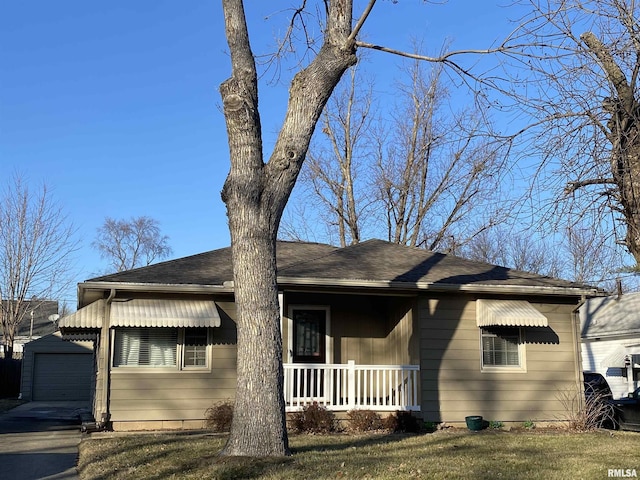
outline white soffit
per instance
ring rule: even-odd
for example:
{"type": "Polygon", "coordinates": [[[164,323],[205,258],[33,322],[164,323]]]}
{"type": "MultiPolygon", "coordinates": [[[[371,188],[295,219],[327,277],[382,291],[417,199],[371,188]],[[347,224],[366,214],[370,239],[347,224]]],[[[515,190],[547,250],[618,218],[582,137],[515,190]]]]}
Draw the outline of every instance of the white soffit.
{"type": "Polygon", "coordinates": [[[481,299],[477,301],[477,326],[482,327],[501,326],[544,327],[548,327],[548,319],[528,302],[520,300],[495,300],[481,299]]]}
{"type": "Polygon", "coordinates": [[[219,313],[213,300],[182,300],[160,299],[134,299],[126,301],[113,301],[110,314],[111,326],[134,327],[219,327],[221,323],[219,313]]]}
{"type": "Polygon", "coordinates": [[[70,315],[61,318],[59,322],[59,328],[101,328],[103,324],[104,319],[105,303],[105,299],[100,299],[82,308],[70,315]]]}

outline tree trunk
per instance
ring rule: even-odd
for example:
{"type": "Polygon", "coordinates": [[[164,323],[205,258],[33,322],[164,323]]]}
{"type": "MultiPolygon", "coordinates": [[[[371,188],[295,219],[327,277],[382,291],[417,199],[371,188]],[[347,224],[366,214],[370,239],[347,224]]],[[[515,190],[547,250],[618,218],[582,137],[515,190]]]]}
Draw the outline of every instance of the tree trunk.
{"type": "Polygon", "coordinates": [[[614,164],[613,177],[619,189],[623,215],[626,221],[627,229],[625,241],[627,248],[634,258],[637,264],[640,265],[640,135],[638,135],[638,128],[634,126],[624,134],[629,142],[622,148],[613,154],[615,159],[614,164]]]}
{"type": "Polygon", "coordinates": [[[226,34],[231,55],[232,76],[220,86],[228,135],[231,168],[222,191],[222,198],[226,205],[231,236],[238,338],[236,403],[230,436],[222,454],[249,456],[281,456],[289,454],[283,391],[282,345],[276,276],[275,242],[281,216],[303,163],[315,126],[328,99],[346,69],[355,63],[355,43],[350,39],[352,6],[350,0],[335,0],[328,3],[324,45],[309,66],[297,73],[292,80],[287,113],[269,162],[264,165],[262,153],[261,124],[258,109],[258,87],[255,60],[251,50],[242,0],[223,0],[226,34]]]}
{"type": "Polygon", "coordinates": [[[244,226],[233,223],[239,227],[233,229],[232,245],[235,285],[235,300],[237,307],[237,328],[238,336],[237,371],[238,381],[232,431],[223,454],[229,455],[282,456],[289,454],[283,395],[282,346],[276,281],[275,244],[273,237],[254,210],[237,205],[241,212],[236,212],[243,220],[244,226]]]}
{"type": "Polygon", "coordinates": [[[591,32],[587,32],[581,35],[582,40],[591,52],[598,60],[608,80],[614,89],[615,97],[608,99],[604,108],[611,116],[607,126],[608,130],[607,136],[612,145],[611,156],[611,169],[614,181],[618,189],[618,198],[627,228],[625,243],[628,250],[633,256],[638,266],[640,263],[640,104],[635,97],[635,78],[628,80],[611,51],[598,37],[591,32]]]}

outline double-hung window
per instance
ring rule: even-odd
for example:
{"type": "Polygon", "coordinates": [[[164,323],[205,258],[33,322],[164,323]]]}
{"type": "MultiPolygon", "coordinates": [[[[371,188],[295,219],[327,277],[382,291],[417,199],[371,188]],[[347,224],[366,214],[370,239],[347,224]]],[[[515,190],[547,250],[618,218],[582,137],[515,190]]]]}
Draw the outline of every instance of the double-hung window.
{"type": "Polygon", "coordinates": [[[503,328],[481,328],[481,335],[482,361],[482,367],[488,369],[519,369],[523,368],[523,358],[521,332],[519,328],[509,327],[503,328]]]}
{"type": "Polygon", "coordinates": [[[207,347],[208,343],[208,334],[206,328],[186,328],[184,331],[184,340],[182,348],[182,364],[183,368],[202,368],[207,367],[207,356],[208,351],[207,347]]]}
{"type": "Polygon", "coordinates": [[[208,328],[175,328],[153,327],[124,327],[115,329],[113,367],[178,368],[182,369],[203,368],[208,368],[209,347],[208,328]]]}

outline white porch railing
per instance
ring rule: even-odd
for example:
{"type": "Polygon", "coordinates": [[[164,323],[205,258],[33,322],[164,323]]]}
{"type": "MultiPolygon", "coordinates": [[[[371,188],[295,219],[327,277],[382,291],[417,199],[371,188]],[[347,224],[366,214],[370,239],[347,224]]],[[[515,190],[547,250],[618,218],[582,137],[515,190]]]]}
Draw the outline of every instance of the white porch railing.
{"type": "Polygon", "coordinates": [[[308,404],[316,402],[329,410],[340,411],[340,410],[363,409],[383,411],[410,410],[419,411],[419,365],[356,365],[354,361],[350,361],[346,364],[306,364],[294,363],[284,364],[284,392],[287,411],[296,411],[308,404]]]}

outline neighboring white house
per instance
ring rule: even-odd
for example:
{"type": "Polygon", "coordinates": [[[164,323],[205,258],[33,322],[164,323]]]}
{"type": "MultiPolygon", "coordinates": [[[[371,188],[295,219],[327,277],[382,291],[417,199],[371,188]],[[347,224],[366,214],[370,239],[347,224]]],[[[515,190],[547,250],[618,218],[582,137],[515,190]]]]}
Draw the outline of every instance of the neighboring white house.
{"type": "Polygon", "coordinates": [[[607,381],[612,391],[614,398],[623,398],[640,386],[638,379],[640,368],[640,293],[632,293],[618,296],[601,297],[588,299],[579,309],[582,343],[582,362],[584,371],[601,373],[607,381]]]}

